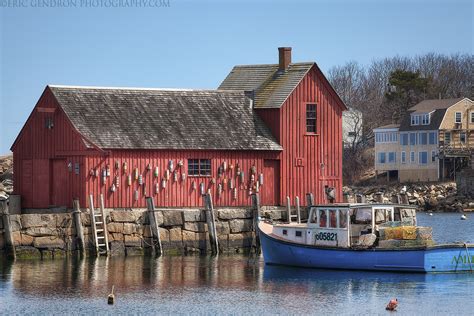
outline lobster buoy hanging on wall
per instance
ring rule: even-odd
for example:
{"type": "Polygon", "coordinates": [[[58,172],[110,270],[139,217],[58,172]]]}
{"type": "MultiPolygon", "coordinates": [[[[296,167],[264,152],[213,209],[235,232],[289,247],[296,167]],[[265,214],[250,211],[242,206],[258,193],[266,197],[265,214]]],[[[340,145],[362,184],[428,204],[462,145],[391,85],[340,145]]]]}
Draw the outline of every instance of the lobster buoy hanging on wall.
{"type": "Polygon", "coordinates": [[[122,168],[124,173],[128,170],[128,167],[127,162],[123,162],[123,164],[122,168]]]}
{"type": "Polygon", "coordinates": [[[139,172],[138,168],[135,168],[134,171],[134,180],[138,180],[139,172]]]}
{"type": "Polygon", "coordinates": [[[115,161],[115,169],[118,170],[120,165],[119,162],[120,161],[115,161]]]}
{"type": "Polygon", "coordinates": [[[186,173],[182,173],[181,176],[181,180],[184,181],[186,180],[186,173]]]}
{"type": "Polygon", "coordinates": [[[225,160],[222,165],[223,171],[226,172],[227,170],[227,163],[225,160]]]}
{"type": "Polygon", "coordinates": [[[103,184],[105,184],[107,176],[107,173],[105,169],[103,169],[102,172],[102,180],[103,184]]]}
{"type": "Polygon", "coordinates": [[[146,188],[147,190],[146,184],[145,182],[143,185],[143,195],[146,196],[147,195],[147,191],[146,188]]]}
{"type": "Polygon", "coordinates": [[[196,181],[193,181],[192,184],[192,189],[193,191],[197,190],[197,185],[196,181]]]}
{"type": "Polygon", "coordinates": [[[151,171],[152,168],[150,163],[148,163],[146,169],[148,170],[146,171],[151,171]]]}
{"type": "Polygon", "coordinates": [[[113,183],[111,187],[110,186],[110,191],[113,192],[117,191],[116,190],[116,187],[114,183],[113,183]]]}
{"type": "Polygon", "coordinates": [[[240,176],[241,172],[239,164],[237,164],[236,167],[236,172],[237,176],[240,176]]]}
{"type": "Polygon", "coordinates": [[[229,187],[230,189],[234,189],[234,179],[232,178],[230,178],[229,183],[229,187]]]}
{"type": "Polygon", "coordinates": [[[178,172],[176,169],[173,173],[173,178],[174,182],[177,182],[178,180],[178,172]]]}
{"type": "Polygon", "coordinates": [[[220,165],[218,168],[218,177],[221,177],[222,173],[222,168],[220,165]]]}
{"type": "Polygon", "coordinates": [[[137,201],[138,201],[139,195],[139,194],[138,190],[135,190],[134,193],[134,200],[137,201]]]}
{"type": "Polygon", "coordinates": [[[251,174],[250,181],[253,182],[255,181],[255,175],[253,174],[251,174]]]}
{"type": "Polygon", "coordinates": [[[141,185],[143,184],[143,177],[144,176],[140,175],[138,177],[138,184],[141,185]]]}
{"type": "Polygon", "coordinates": [[[219,183],[217,187],[217,192],[218,196],[220,196],[222,192],[222,184],[219,183]]]}
{"type": "Polygon", "coordinates": [[[115,176],[115,185],[118,189],[120,183],[120,179],[119,176],[115,176]]]}
{"type": "Polygon", "coordinates": [[[243,183],[244,183],[245,176],[243,171],[241,171],[240,174],[240,182],[243,183]]]}
{"type": "Polygon", "coordinates": [[[90,169],[89,175],[92,177],[96,177],[96,170],[94,169],[90,169]]]}
{"type": "Polygon", "coordinates": [[[170,172],[171,171],[167,170],[165,172],[165,179],[168,180],[169,180],[170,176],[170,172]]]}
{"type": "Polygon", "coordinates": [[[129,175],[127,177],[127,185],[130,186],[131,186],[132,182],[132,177],[133,176],[129,175]]]}
{"type": "Polygon", "coordinates": [[[110,167],[107,163],[106,170],[106,176],[109,177],[110,177],[110,167]]]}
{"type": "Polygon", "coordinates": [[[237,198],[237,188],[234,188],[233,191],[233,199],[236,200],[237,198]]]}
{"type": "Polygon", "coordinates": [[[205,190],[205,185],[204,183],[200,183],[200,191],[201,195],[205,195],[206,191],[205,190]]]}
{"type": "Polygon", "coordinates": [[[154,177],[157,178],[159,174],[159,168],[157,167],[155,167],[154,172],[154,177]]]}
{"type": "Polygon", "coordinates": [[[260,185],[263,185],[264,176],[263,173],[260,173],[259,176],[259,180],[258,181],[260,185]]]}
{"type": "Polygon", "coordinates": [[[180,168],[184,165],[183,160],[179,160],[178,163],[178,165],[180,168]]]}
{"type": "Polygon", "coordinates": [[[251,168],[251,172],[253,175],[256,174],[256,166],[252,166],[251,168]]]}
{"type": "Polygon", "coordinates": [[[259,193],[259,189],[260,185],[258,181],[257,180],[255,187],[255,192],[258,193],[259,193]]]}
{"type": "Polygon", "coordinates": [[[169,171],[172,171],[174,168],[174,164],[173,160],[169,160],[169,164],[168,168],[169,166],[169,171]]]}
{"type": "Polygon", "coordinates": [[[159,192],[159,183],[156,183],[155,186],[155,193],[158,194],[159,192]]]}
{"type": "Polygon", "coordinates": [[[162,179],[161,184],[162,188],[165,189],[166,187],[166,179],[162,179]]]}
{"type": "Polygon", "coordinates": [[[214,178],[211,179],[211,184],[215,184],[216,183],[216,179],[214,178]]]}

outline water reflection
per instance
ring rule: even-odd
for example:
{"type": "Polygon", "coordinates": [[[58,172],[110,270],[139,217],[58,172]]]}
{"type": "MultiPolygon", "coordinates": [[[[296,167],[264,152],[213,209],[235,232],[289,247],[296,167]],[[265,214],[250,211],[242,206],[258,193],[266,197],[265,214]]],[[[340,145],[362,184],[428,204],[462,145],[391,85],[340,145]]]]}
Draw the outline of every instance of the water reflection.
{"type": "Polygon", "coordinates": [[[261,258],[250,258],[243,256],[221,256],[217,257],[184,256],[156,258],[136,256],[138,257],[95,258],[35,261],[0,262],[0,305],[13,314],[34,313],[47,314],[78,313],[156,313],[241,314],[312,314],[321,312],[325,314],[350,314],[381,313],[389,298],[396,297],[402,302],[402,311],[409,314],[418,312],[420,308],[437,313],[450,313],[455,309],[457,314],[470,314],[474,309],[469,299],[474,287],[474,276],[467,274],[443,274],[433,275],[302,269],[276,266],[264,266],[261,258]],[[117,304],[112,307],[107,306],[106,298],[113,284],[116,288],[117,304]]]}

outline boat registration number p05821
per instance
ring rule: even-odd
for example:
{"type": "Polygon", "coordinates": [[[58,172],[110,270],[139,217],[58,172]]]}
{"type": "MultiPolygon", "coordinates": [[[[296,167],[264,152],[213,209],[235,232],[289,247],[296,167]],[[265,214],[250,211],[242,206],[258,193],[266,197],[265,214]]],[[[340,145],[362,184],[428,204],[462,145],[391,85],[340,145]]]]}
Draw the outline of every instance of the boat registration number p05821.
{"type": "Polygon", "coordinates": [[[327,232],[320,232],[316,234],[315,235],[315,241],[337,241],[337,233],[327,232]]]}

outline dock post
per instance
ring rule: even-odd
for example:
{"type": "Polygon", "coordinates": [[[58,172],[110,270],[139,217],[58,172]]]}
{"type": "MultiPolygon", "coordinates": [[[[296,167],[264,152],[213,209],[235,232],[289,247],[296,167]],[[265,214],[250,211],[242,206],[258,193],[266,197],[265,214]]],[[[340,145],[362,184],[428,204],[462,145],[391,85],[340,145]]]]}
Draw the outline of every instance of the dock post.
{"type": "Polygon", "coordinates": [[[301,223],[301,219],[300,204],[299,197],[297,196],[296,195],[295,200],[296,209],[297,215],[296,213],[297,217],[297,223],[299,224],[301,223]]]}
{"type": "Polygon", "coordinates": [[[400,200],[401,204],[409,204],[408,197],[406,193],[401,193],[400,196],[400,200]]]}
{"type": "Polygon", "coordinates": [[[395,204],[400,204],[400,196],[397,194],[395,194],[391,196],[391,202],[395,204]]]}
{"type": "Polygon", "coordinates": [[[81,218],[81,213],[80,209],[79,200],[74,198],[73,203],[73,219],[75,227],[77,245],[79,249],[81,257],[84,257],[85,253],[85,248],[84,235],[82,223],[81,218]]]}
{"type": "Polygon", "coordinates": [[[212,253],[216,255],[219,253],[219,249],[216,228],[215,223],[215,219],[213,206],[211,193],[207,193],[205,196],[206,221],[208,226],[209,235],[212,252],[212,253]]]}
{"type": "Polygon", "coordinates": [[[156,256],[161,256],[163,252],[162,253],[162,248],[161,237],[159,231],[159,226],[156,218],[154,202],[152,197],[147,197],[146,200],[148,212],[148,217],[150,224],[152,235],[153,237],[152,248],[156,256]]]}
{"type": "Polygon", "coordinates": [[[287,222],[290,223],[291,223],[291,201],[289,196],[287,196],[287,206],[286,204],[287,212],[287,222]]]}
{"type": "Polygon", "coordinates": [[[259,235],[258,232],[258,223],[261,215],[260,202],[259,194],[258,193],[254,193],[253,195],[252,193],[253,224],[253,233],[254,235],[252,239],[252,243],[255,248],[256,253],[258,254],[261,252],[259,235]]]}
{"type": "Polygon", "coordinates": [[[383,203],[383,194],[382,192],[378,192],[374,194],[374,200],[378,203],[383,203]]]}
{"type": "Polygon", "coordinates": [[[306,196],[306,203],[308,208],[308,212],[309,210],[314,204],[314,195],[311,193],[307,193],[306,196]]]}
{"type": "Polygon", "coordinates": [[[3,200],[5,201],[0,201],[0,211],[2,215],[4,229],[5,247],[6,253],[14,259],[16,258],[16,254],[10,221],[9,208],[7,200],[3,200]]]}

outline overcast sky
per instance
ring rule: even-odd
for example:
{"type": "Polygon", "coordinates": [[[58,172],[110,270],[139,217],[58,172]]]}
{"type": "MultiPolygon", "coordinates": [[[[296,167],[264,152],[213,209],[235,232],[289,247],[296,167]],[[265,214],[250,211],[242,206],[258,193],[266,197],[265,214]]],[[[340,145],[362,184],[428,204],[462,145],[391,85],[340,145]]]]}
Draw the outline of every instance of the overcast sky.
{"type": "MultiPolygon", "coordinates": [[[[43,7],[53,1],[61,1],[66,5],[68,0],[21,0],[21,7],[8,7],[8,0],[1,0],[0,8],[0,154],[9,152],[10,147],[47,84],[176,88],[216,88],[235,64],[277,63],[277,46],[293,46],[293,61],[316,61],[323,71],[351,60],[366,64],[374,59],[396,55],[415,55],[430,52],[445,53],[473,53],[473,1],[450,0],[348,1],[243,1],[169,0],[170,7],[147,7],[143,8],[117,7],[96,7],[119,3],[126,0],[69,0],[69,7],[57,8],[43,7]]],[[[159,4],[159,0],[141,0],[154,5],[159,4]]]]}

